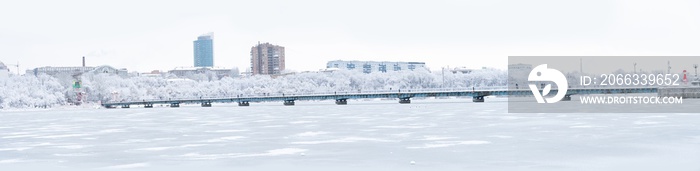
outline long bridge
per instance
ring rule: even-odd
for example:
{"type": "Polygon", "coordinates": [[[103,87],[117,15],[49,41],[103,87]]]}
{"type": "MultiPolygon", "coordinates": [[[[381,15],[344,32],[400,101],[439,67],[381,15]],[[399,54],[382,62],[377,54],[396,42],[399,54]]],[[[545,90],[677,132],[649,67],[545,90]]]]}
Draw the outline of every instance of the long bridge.
{"type": "MultiPolygon", "coordinates": [[[[434,97],[472,97],[472,102],[484,102],[484,96],[532,96],[532,91],[528,89],[512,89],[504,88],[482,89],[473,89],[441,89],[407,90],[359,92],[334,92],[330,93],[308,94],[297,95],[293,94],[260,95],[256,96],[248,96],[238,95],[234,97],[195,98],[189,99],[145,100],[139,101],[117,102],[103,103],[102,106],[108,108],[116,108],[118,105],[122,108],[130,108],[131,105],[142,105],[146,108],[152,108],[154,104],[165,104],[171,107],[180,107],[180,104],[201,104],[202,107],[211,107],[213,103],[238,103],[239,106],[249,106],[251,102],[283,102],[283,105],[291,106],[295,104],[295,101],[314,100],[334,100],[337,105],[346,105],[348,99],[388,98],[399,99],[399,104],[407,104],[411,102],[411,98],[434,97]]],[[[658,93],[658,88],[654,87],[613,87],[611,88],[569,88],[562,101],[571,101],[571,95],[588,94],[616,94],[639,93],[658,93]]],[[[558,89],[552,89],[549,94],[558,94],[558,89]]]]}

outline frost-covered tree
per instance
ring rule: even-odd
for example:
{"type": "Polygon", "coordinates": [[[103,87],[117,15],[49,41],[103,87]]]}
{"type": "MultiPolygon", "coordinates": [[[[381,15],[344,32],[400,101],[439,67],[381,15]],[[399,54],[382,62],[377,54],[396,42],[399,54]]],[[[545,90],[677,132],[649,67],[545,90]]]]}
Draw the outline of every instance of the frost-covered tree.
{"type": "MultiPolygon", "coordinates": [[[[225,77],[219,80],[210,78],[205,74],[188,76],[188,78],[177,78],[173,75],[168,75],[161,77],[140,77],[124,78],[114,75],[99,73],[86,73],[81,76],[82,84],[82,91],[86,93],[88,102],[138,101],[142,100],[227,97],[306,94],[313,93],[339,93],[373,91],[394,91],[411,89],[447,88],[464,89],[473,87],[477,88],[507,85],[508,80],[506,71],[491,69],[478,70],[470,73],[453,73],[449,72],[444,74],[420,69],[413,71],[400,71],[378,72],[366,74],[359,71],[342,70],[331,72],[307,73],[299,73],[273,77],[266,75],[259,75],[247,77],[225,77]]],[[[66,104],[76,100],[75,92],[71,85],[75,78],[71,77],[56,78],[42,75],[37,77],[31,76],[14,76],[0,83],[0,107],[6,108],[13,107],[47,107],[66,104]]]]}
{"type": "Polygon", "coordinates": [[[64,94],[62,93],[66,90],[66,86],[61,85],[58,79],[44,75],[36,76],[12,76],[6,79],[0,80],[0,108],[43,108],[61,105],[65,105],[67,102],[64,94]]]}

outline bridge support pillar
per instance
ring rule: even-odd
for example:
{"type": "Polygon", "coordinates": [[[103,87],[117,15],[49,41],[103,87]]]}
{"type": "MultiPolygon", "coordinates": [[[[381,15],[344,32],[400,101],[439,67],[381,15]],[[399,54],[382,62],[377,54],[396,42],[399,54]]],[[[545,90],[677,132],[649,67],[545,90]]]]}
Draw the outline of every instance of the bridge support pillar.
{"type": "Polygon", "coordinates": [[[171,107],[175,108],[176,107],[180,107],[180,104],[178,103],[171,103],[170,106],[171,107]]]}
{"type": "Polygon", "coordinates": [[[340,105],[347,105],[347,99],[336,99],[335,104],[340,105]]]}
{"type": "Polygon", "coordinates": [[[250,106],[248,101],[240,101],[239,103],[238,101],[238,106],[250,106]]]}
{"type": "Polygon", "coordinates": [[[571,101],[571,95],[566,95],[560,100],[563,101],[571,101]]]}
{"type": "Polygon", "coordinates": [[[151,103],[147,103],[143,105],[145,106],[143,107],[148,108],[153,108],[153,104],[151,103]]]}
{"type": "Polygon", "coordinates": [[[206,102],[202,102],[201,105],[203,107],[211,107],[211,105],[212,107],[211,102],[205,101],[206,102]]]}
{"type": "Polygon", "coordinates": [[[400,98],[399,101],[400,104],[410,104],[411,102],[410,98],[400,98]]]}
{"type": "Polygon", "coordinates": [[[485,96],[474,96],[472,100],[474,102],[485,102],[484,97],[485,96]]]}
{"type": "Polygon", "coordinates": [[[295,105],[295,104],[294,100],[284,100],[283,104],[286,106],[291,106],[295,105]]]}
{"type": "Polygon", "coordinates": [[[105,108],[112,109],[116,108],[116,106],[110,105],[106,105],[105,108]]]}
{"type": "Polygon", "coordinates": [[[121,105],[121,108],[130,108],[130,105],[128,104],[125,104],[121,105]]]}

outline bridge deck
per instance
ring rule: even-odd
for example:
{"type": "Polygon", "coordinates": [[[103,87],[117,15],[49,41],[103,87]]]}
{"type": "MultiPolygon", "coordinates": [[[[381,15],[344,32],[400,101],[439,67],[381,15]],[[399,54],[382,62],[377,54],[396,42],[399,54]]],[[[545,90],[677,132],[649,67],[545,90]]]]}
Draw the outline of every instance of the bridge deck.
{"type": "MultiPolygon", "coordinates": [[[[186,99],[150,100],[122,102],[105,103],[101,106],[109,107],[135,105],[140,105],[194,103],[223,103],[277,101],[317,100],[341,100],[352,99],[375,98],[388,98],[409,99],[415,97],[449,97],[462,96],[471,97],[496,96],[532,96],[532,92],[528,89],[520,89],[516,90],[508,89],[489,89],[487,90],[435,90],[392,92],[341,93],[343,94],[334,93],[303,95],[283,95],[264,96],[232,97],[208,98],[186,99]]],[[[567,90],[567,95],[584,94],[613,94],[636,93],[657,93],[659,88],[647,87],[622,87],[618,88],[571,88],[567,90]]],[[[558,90],[554,88],[549,94],[556,94],[558,90]]]]}

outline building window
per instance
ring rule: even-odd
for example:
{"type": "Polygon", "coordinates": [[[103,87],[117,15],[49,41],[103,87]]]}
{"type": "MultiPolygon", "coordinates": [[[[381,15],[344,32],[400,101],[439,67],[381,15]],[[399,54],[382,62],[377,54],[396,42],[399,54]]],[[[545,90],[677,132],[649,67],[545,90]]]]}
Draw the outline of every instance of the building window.
{"type": "Polygon", "coordinates": [[[386,64],[379,64],[379,66],[378,70],[381,72],[386,72],[386,64]]]}
{"type": "Polygon", "coordinates": [[[394,71],[400,71],[401,69],[400,65],[398,64],[394,64],[394,71]]]}
{"type": "Polygon", "coordinates": [[[339,64],[334,64],[334,68],[339,68],[339,64]]]}
{"type": "Polygon", "coordinates": [[[408,69],[410,70],[414,70],[416,68],[415,65],[411,64],[412,65],[408,65],[408,69]]]}
{"type": "Polygon", "coordinates": [[[371,64],[364,64],[363,67],[363,72],[366,73],[370,73],[372,69],[371,64]]]}
{"type": "Polygon", "coordinates": [[[349,63],[347,65],[347,69],[351,70],[355,68],[355,64],[349,63]]]}

